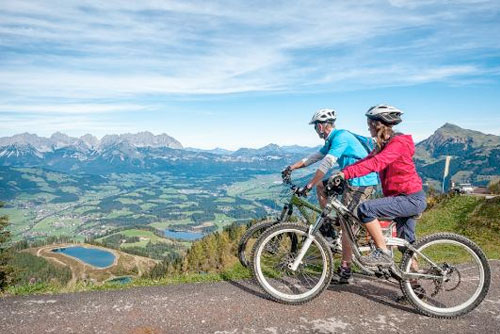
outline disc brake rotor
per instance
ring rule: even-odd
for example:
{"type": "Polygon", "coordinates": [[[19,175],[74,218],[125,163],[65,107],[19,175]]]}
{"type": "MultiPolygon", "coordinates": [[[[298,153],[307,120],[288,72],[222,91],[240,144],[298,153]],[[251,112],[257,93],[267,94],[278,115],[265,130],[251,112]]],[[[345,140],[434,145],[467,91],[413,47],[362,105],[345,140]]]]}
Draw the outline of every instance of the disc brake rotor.
{"type": "Polygon", "coordinates": [[[451,266],[446,263],[444,263],[441,267],[443,273],[436,271],[438,270],[433,270],[435,275],[441,275],[444,277],[441,279],[435,279],[433,280],[435,288],[431,296],[432,297],[436,296],[441,290],[448,291],[452,291],[458,288],[461,282],[461,275],[459,271],[456,267],[451,266]],[[456,276],[456,283],[454,281],[456,276]]]}

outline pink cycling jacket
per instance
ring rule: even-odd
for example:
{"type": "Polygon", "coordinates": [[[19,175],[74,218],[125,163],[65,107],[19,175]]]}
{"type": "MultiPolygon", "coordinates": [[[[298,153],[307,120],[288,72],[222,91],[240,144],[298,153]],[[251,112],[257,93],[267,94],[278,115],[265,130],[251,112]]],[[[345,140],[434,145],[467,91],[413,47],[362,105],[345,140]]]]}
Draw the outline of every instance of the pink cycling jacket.
{"type": "Polygon", "coordinates": [[[413,161],[413,156],[415,152],[415,146],[411,135],[395,135],[389,142],[379,153],[375,154],[373,152],[365,158],[353,164],[348,166],[342,171],[347,179],[364,176],[372,172],[379,172],[383,192],[385,196],[393,196],[403,194],[411,194],[422,190],[422,180],[417,174],[415,165],[413,161]]]}

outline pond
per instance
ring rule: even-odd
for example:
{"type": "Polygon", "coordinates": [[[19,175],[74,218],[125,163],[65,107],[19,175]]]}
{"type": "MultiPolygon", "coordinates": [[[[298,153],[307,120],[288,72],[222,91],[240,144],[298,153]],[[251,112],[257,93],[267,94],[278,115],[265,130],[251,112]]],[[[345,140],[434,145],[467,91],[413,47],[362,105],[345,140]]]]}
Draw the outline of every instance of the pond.
{"type": "Polygon", "coordinates": [[[192,241],[200,239],[205,235],[203,233],[186,231],[174,230],[170,230],[168,229],[164,231],[165,236],[168,238],[176,239],[181,240],[192,241]]]}
{"type": "Polygon", "coordinates": [[[63,247],[52,250],[52,252],[59,253],[74,257],[86,263],[99,268],[104,268],[112,265],[115,259],[115,255],[111,252],[96,248],[90,248],[78,246],[73,246],[69,247],[63,247]]]}
{"type": "Polygon", "coordinates": [[[107,282],[113,283],[117,283],[124,284],[132,282],[132,277],[128,276],[121,276],[123,277],[118,277],[108,280],[107,282]]]}

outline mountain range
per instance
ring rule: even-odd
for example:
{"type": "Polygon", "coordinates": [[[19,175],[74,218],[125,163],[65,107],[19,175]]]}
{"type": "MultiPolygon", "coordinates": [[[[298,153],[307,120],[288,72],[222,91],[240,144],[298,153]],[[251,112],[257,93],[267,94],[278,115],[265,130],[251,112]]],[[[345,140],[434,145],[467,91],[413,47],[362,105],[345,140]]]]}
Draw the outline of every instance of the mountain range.
{"type": "Polygon", "coordinates": [[[180,142],[166,134],[155,135],[146,131],[135,134],[106,135],[100,140],[91,134],[87,134],[78,138],[69,136],[60,132],[56,132],[48,138],[40,137],[35,134],[25,133],[19,134],[9,137],[0,138],[0,147],[4,146],[15,145],[19,147],[26,146],[31,146],[40,152],[51,152],[63,147],[74,147],[80,150],[104,150],[108,147],[121,143],[127,143],[136,147],[167,147],[177,149],[184,148],[180,142]]]}
{"type": "MultiPolygon", "coordinates": [[[[166,134],[154,135],[148,131],[135,134],[107,135],[100,140],[90,134],[77,138],[57,132],[47,139],[33,134],[26,133],[0,138],[0,166],[23,167],[41,167],[71,173],[81,173],[100,174],[124,172],[153,172],[158,170],[175,169],[185,172],[195,172],[212,171],[227,167],[258,169],[271,172],[279,170],[288,164],[318,150],[318,147],[289,146],[281,146],[270,144],[259,149],[243,148],[233,151],[222,149],[206,150],[194,148],[184,148],[180,142],[166,134]]],[[[491,179],[500,176],[500,137],[466,129],[447,123],[435,131],[433,135],[416,145],[415,161],[419,172],[426,181],[441,181],[445,157],[451,155],[450,175],[458,182],[468,181],[477,184],[486,184],[491,179]]]]}

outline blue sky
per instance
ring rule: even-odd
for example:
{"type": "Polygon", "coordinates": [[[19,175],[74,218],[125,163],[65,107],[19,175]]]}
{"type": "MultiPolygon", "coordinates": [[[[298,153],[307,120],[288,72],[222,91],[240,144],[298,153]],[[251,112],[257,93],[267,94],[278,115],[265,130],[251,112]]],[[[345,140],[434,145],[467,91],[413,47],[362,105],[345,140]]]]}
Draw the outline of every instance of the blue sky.
{"type": "Polygon", "coordinates": [[[430,0],[352,1],[0,1],[0,137],[25,132],[48,136],[57,130],[75,136],[91,133],[100,137],[106,134],[145,131],[170,134],[185,146],[212,148],[260,147],[272,142],[282,145],[317,145],[321,142],[307,123],[315,110],[324,107],[334,107],[339,113],[338,126],[367,134],[364,112],[371,104],[391,103],[406,112],[399,130],[413,134],[416,140],[424,139],[446,122],[500,136],[500,1],[473,0],[435,1],[430,0]]]}

